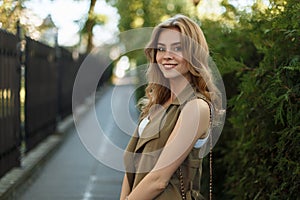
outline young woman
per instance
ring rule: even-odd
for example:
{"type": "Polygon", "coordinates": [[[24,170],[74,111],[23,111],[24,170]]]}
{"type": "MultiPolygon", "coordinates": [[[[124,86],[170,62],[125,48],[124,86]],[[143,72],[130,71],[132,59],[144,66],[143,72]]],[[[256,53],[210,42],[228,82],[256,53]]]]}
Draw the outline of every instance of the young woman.
{"type": "Polygon", "coordinates": [[[146,88],[146,97],[142,102],[142,110],[139,124],[127,147],[124,157],[125,161],[126,171],[123,182],[120,200],[148,200],[152,199],[167,200],[192,199],[192,198],[201,199],[200,191],[201,167],[202,163],[201,150],[210,137],[212,120],[216,109],[213,102],[218,102],[217,89],[212,80],[212,74],[208,66],[209,52],[205,38],[199,26],[188,17],[181,15],[176,15],[154,28],[150,42],[144,51],[149,61],[147,75],[149,83],[146,88]]]}

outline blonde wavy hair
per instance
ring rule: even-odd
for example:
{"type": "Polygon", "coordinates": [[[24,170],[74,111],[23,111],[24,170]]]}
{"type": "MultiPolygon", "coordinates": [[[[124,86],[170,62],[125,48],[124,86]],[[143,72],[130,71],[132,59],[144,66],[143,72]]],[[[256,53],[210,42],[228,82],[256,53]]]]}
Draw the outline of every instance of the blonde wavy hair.
{"type": "Polygon", "coordinates": [[[146,75],[147,75],[148,84],[145,90],[146,97],[140,100],[141,110],[141,118],[147,116],[152,109],[153,106],[157,105],[162,105],[170,98],[171,92],[169,88],[169,84],[168,79],[165,78],[158,66],[156,59],[157,47],[157,43],[160,33],[165,29],[177,28],[181,34],[181,46],[184,59],[188,62],[187,66],[189,73],[190,83],[196,92],[199,92],[212,102],[213,98],[219,98],[215,95],[217,90],[218,91],[213,82],[211,70],[210,70],[208,65],[209,59],[209,49],[204,35],[199,25],[184,15],[179,14],[161,23],[154,28],[151,38],[144,51],[149,63],[146,75]]]}

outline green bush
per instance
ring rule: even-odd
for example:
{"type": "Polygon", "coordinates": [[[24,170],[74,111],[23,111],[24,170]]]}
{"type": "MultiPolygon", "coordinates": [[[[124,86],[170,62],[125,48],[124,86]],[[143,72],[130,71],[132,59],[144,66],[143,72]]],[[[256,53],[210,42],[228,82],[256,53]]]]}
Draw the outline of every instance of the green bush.
{"type": "Polygon", "coordinates": [[[239,94],[230,99],[229,104],[232,109],[229,118],[232,128],[230,138],[226,137],[227,141],[223,152],[224,158],[219,162],[226,166],[226,176],[224,184],[224,194],[233,199],[297,199],[300,186],[300,166],[299,162],[300,124],[299,100],[300,96],[300,51],[299,46],[300,30],[299,20],[300,6],[299,1],[291,0],[285,3],[283,11],[278,2],[273,1],[273,6],[267,12],[255,15],[247,22],[251,24],[248,29],[251,40],[263,57],[258,66],[240,74],[239,94]]]}
{"type": "MultiPolygon", "coordinates": [[[[300,186],[300,162],[299,158],[300,130],[300,114],[299,110],[300,90],[300,4],[299,0],[271,0],[267,9],[261,9],[260,3],[266,1],[256,1],[252,6],[252,12],[240,11],[230,4],[228,0],[222,0],[222,6],[226,9],[221,20],[201,20],[201,26],[207,39],[213,58],[223,77],[228,102],[225,126],[218,142],[213,150],[213,193],[215,199],[297,199],[300,186]]],[[[165,14],[172,14],[165,11],[151,10],[146,1],[131,1],[132,6],[135,5],[147,11],[147,15],[143,15],[145,21],[144,25],[151,25],[165,14]]],[[[209,188],[209,166],[208,157],[204,159],[202,190],[207,197],[209,188]]],[[[131,11],[119,9],[124,21],[121,29],[127,30],[137,13],[131,11]],[[133,17],[129,21],[127,17],[133,17]]],[[[182,4],[176,4],[176,12],[186,10],[181,8],[182,4]]],[[[137,91],[138,98],[143,95],[142,88],[137,91]]],[[[140,79],[144,78],[145,73],[140,71],[140,79]]],[[[122,1],[117,1],[121,6],[122,1]]]]}

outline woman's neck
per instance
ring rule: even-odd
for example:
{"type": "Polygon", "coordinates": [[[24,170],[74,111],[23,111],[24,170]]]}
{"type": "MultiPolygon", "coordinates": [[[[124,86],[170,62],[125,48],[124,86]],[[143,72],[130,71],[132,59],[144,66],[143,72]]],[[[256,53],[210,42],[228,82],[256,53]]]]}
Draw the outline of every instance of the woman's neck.
{"type": "Polygon", "coordinates": [[[187,76],[178,76],[178,77],[170,79],[169,79],[171,94],[170,101],[172,102],[180,93],[189,83],[190,85],[190,78],[187,76]]]}

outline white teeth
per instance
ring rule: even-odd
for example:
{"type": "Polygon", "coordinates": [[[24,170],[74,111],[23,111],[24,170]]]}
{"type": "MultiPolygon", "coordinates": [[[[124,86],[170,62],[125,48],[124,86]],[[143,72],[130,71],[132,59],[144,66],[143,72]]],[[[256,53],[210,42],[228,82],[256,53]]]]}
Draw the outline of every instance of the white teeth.
{"type": "Polygon", "coordinates": [[[173,64],[167,64],[163,65],[165,68],[173,68],[177,65],[173,64]]]}

